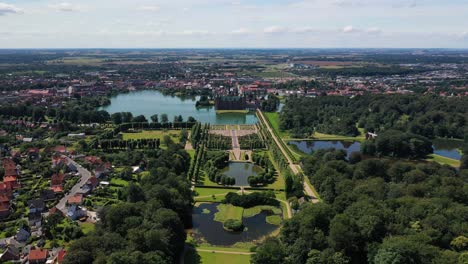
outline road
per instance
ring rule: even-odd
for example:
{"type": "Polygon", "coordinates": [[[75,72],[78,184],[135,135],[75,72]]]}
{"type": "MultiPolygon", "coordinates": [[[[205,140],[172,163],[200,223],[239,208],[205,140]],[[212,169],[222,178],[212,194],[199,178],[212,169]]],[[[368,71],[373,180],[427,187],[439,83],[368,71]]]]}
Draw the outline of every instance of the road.
{"type": "Polygon", "coordinates": [[[56,208],[63,212],[66,216],[67,211],[66,208],[66,203],[69,197],[73,196],[78,193],[83,185],[87,184],[86,183],[92,176],[91,172],[84,168],[80,165],[71,159],[67,157],[67,162],[70,163],[74,164],[81,176],[80,181],[77,182],[72,188],[69,192],[69,193],[64,196],[59,202],[56,206],[56,208]]]}
{"type": "MultiPolygon", "coordinates": [[[[293,173],[296,175],[300,173],[300,170],[297,165],[293,163],[283,146],[280,142],[281,139],[278,139],[275,134],[269,123],[261,110],[257,109],[258,116],[260,117],[260,121],[265,125],[268,131],[271,135],[276,144],[279,148],[283,154],[284,157],[286,157],[289,166],[293,173]]],[[[304,183],[304,190],[306,194],[310,197],[312,202],[315,203],[319,202],[318,198],[316,196],[307,182],[307,181],[304,180],[303,185],[304,183]]]]}

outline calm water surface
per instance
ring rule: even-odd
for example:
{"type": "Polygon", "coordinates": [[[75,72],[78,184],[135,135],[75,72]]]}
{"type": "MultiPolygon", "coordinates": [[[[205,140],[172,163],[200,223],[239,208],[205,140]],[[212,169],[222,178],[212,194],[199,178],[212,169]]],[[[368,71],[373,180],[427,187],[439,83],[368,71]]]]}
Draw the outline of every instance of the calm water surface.
{"type": "Polygon", "coordinates": [[[353,152],[359,152],[361,146],[360,142],[340,141],[290,141],[287,143],[297,146],[301,151],[305,153],[310,154],[317,150],[324,149],[329,149],[331,148],[345,150],[348,157],[353,152]]]}
{"type": "Polygon", "coordinates": [[[198,237],[198,238],[202,238],[212,245],[227,246],[232,245],[238,242],[250,242],[261,238],[269,234],[279,227],[266,222],[266,218],[269,214],[264,211],[252,217],[243,218],[243,224],[248,229],[241,232],[232,232],[224,230],[222,222],[214,221],[214,214],[218,211],[216,203],[204,203],[194,208],[192,217],[193,229],[198,237]],[[210,211],[210,213],[202,213],[204,208],[210,211]]]}
{"type": "Polygon", "coordinates": [[[160,116],[164,113],[168,115],[170,122],[175,116],[182,115],[185,121],[190,116],[203,123],[218,124],[255,124],[257,121],[256,116],[252,113],[247,114],[237,113],[216,114],[214,107],[197,108],[195,105],[197,98],[184,98],[167,95],[163,95],[160,91],[149,90],[145,91],[138,91],[129,93],[121,94],[111,98],[111,104],[102,108],[111,114],[117,112],[131,112],[134,116],[141,115],[145,115],[148,121],[153,114],[157,114],[160,116]]]}
{"type": "Polygon", "coordinates": [[[434,154],[435,154],[449,158],[459,160],[461,159],[461,154],[459,150],[458,149],[461,145],[460,141],[444,139],[437,139],[433,141],[433,146],[434,154]]]}
{"type": "MultiPolygon", "coordinates": [[[[289,141],[288,143],[296,146],[303,152],[311,155],[314,151],[322,149],[328,149],[332,148],[345,150],[348,156],[353,152],[357,151],[358,153],[360,150],[361,142],[337,141],[289,141]]],[[[438,139],[433,141],[433,148],[434,154],[453,159],[460,160],[462,155],[458,149],[460,146],[460,141],[450,140],[446,140],[438,139]]]]}
{"type": "Polygon", "coordinates": [[[231,162],[228,167],[222,170],[222,174],[226,175],[230,177],[234,177],[236,180],[235,186],[249,186],[247,178],[252,175],[255,176],[264,170],[260,167],[251,163],[241,162],[231,162]]]}

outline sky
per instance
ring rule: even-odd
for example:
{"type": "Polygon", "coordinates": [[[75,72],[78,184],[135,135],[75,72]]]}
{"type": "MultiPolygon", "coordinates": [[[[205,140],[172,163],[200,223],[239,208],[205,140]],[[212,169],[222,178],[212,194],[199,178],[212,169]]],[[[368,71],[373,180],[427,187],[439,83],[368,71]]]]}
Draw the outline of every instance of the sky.
{"type": "Polygon", "coordinates": [[[163,0],[70,0],[66,1],[42,0],[0,0],[0,48],[468,48],[468,0],[163,0]]]}

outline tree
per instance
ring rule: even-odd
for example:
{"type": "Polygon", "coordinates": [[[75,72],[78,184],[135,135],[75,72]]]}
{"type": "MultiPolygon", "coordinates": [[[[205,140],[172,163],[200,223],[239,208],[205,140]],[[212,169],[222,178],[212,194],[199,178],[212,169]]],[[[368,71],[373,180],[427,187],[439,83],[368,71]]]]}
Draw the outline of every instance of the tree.
{"type": "Polygon", "coordinates": [[[150,117],[153,123],[158,123],[159,122],[158,115],[159,114],[155,114],[150,117]]]}
{"type": "Polygon", "coordinates": [[[148,122],[145,116],[144,115],[140,115],[135,117],[134,117],[132,121],[132,122],[137,123],[146,123],[148,122]]]}
{"type": "Polygon", "coordinates": [[[119,113],[115,113],[111,115],[111,119],[113,123],[117,125],[122,123],[123,119],[122,121],[122,113],[118,112],[119,113]]]}
{"type": "Polygon", "coordinates": [[[466,154],[464,154],[461,159],[460,162],[460,168],[461,170],[468,169],[468,153],[466,154]]]}
{"type": "Polygon", "coordinates": [[[262,245],[257,248],[256,253],[252,257],[251,264],[263,264],[267,263],[272,264],[283,264],[284,260],[287,255],[283,246],[280,241],[274,238],[268,238],[262,245]]]}
{"type": "Polygon", "coordinates": [[[167,124],[169,120],[168,119],[168,115],[166,114],[162,114],[161,117],[161,121],[163,124],[167,124]]]}

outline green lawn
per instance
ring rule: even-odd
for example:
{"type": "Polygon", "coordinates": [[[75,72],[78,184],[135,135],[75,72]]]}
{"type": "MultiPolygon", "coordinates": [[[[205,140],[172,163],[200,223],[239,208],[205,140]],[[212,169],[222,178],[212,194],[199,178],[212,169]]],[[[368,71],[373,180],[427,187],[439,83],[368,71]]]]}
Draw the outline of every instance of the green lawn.
{"type": "Polygon", "coordinates": [[[196,195],[195,198],[199,196],[210,196],[214,194],[216,195],[219,194],[225,194],[231,192],[236,192],[239,190],[235,189],[230,189],[214,188],[210,188],[196,187],[195,191],[196,195]]]}
{"type": "Polygon", "coordinates": [[[365,140],[365,137],[362,135],[355,137],[345,136],[329,134],[319,133],[321,132],[315,132],[312,137],[313,137],[314,140],[340,140],[357,141],[361,141],[365,140]]]}
{"type": "MultiPolygon", "coordinates": [[[[224,253],[217,253],[201,251],[198,252],[193,249],[186,252],[184,259],[184,264],[216,264],[220,263],[225,264],[246,264],[250,263],[251,255],[232,254],[224,253]]],[[[227,249],[222,251],[228,251],[227,249]]]]}
{"type": "Polygon", "coordinates": [[[459,167],[460,165],[460,161],[458,160],[452,159],[435,154],[431,154],[428,159],[425,160],[429,161],[436,162],[440,164],[445,165],[445,164],[454,167],[459,167]]]}
{"type": "Polygon", "coordinates": [[[126,186],[128,185],[128,181],[122,179],[116,178],[112,178],[110,181],[111,184],[121,186],[126,186]]]}
{"type": "Polygon", "coordinates": [[[164,136],[169,135],[174,142],[175,143],[179,143],[180,141],[180,131],[178,130],[153,130],[149,131],[144,131],[137,133],[122,133],[122,136],[123,140],[128,140],[149,139],[160,139],[162,145],[164,136]]]}
{"type": "Polygon", "coordinates": [[[92,223],[81,223],[80,226],[82,230],[85,235],[95,230],[95,225],[92,223]]]}
{"type": "Polygon", "coordinates": [[[273,211],[274,214],[281,214],[282,212],[283,211],[279,208],[274,206],[263,205],[261,206],[257,206],[249,208],[244,209],[243,214],[244,217],[250,217],[254,216],[258,214],[263,210],[269,210],[273,211]]]}
{"type": "Polygon", "coordinates": [[[278,215],[271,215],[266,217],[266,222],[273,225],[281,225],[282,221],[281,217],[278,215]]]}
{"type": "Polygon", "coordinates": [[[281,131],[279,127],[279,122],[280,124],[279,117],[279,113],[275,112],[263,112],[263,113],[268,120],[272,128],[273,129],[274,129],[281,138],[288,138],[289,136],[289,132],[287,131],[281,131]]]}
{"type": "Polygon", "coordinates": [[[230,204],[221,204],[217,206],[218,210],[214,217],[214,220],[220,222],[224,222],[229,219],[233,219],[242,221],[243,212],[243,208],[241,207],[234,206],[230,204]]]}

